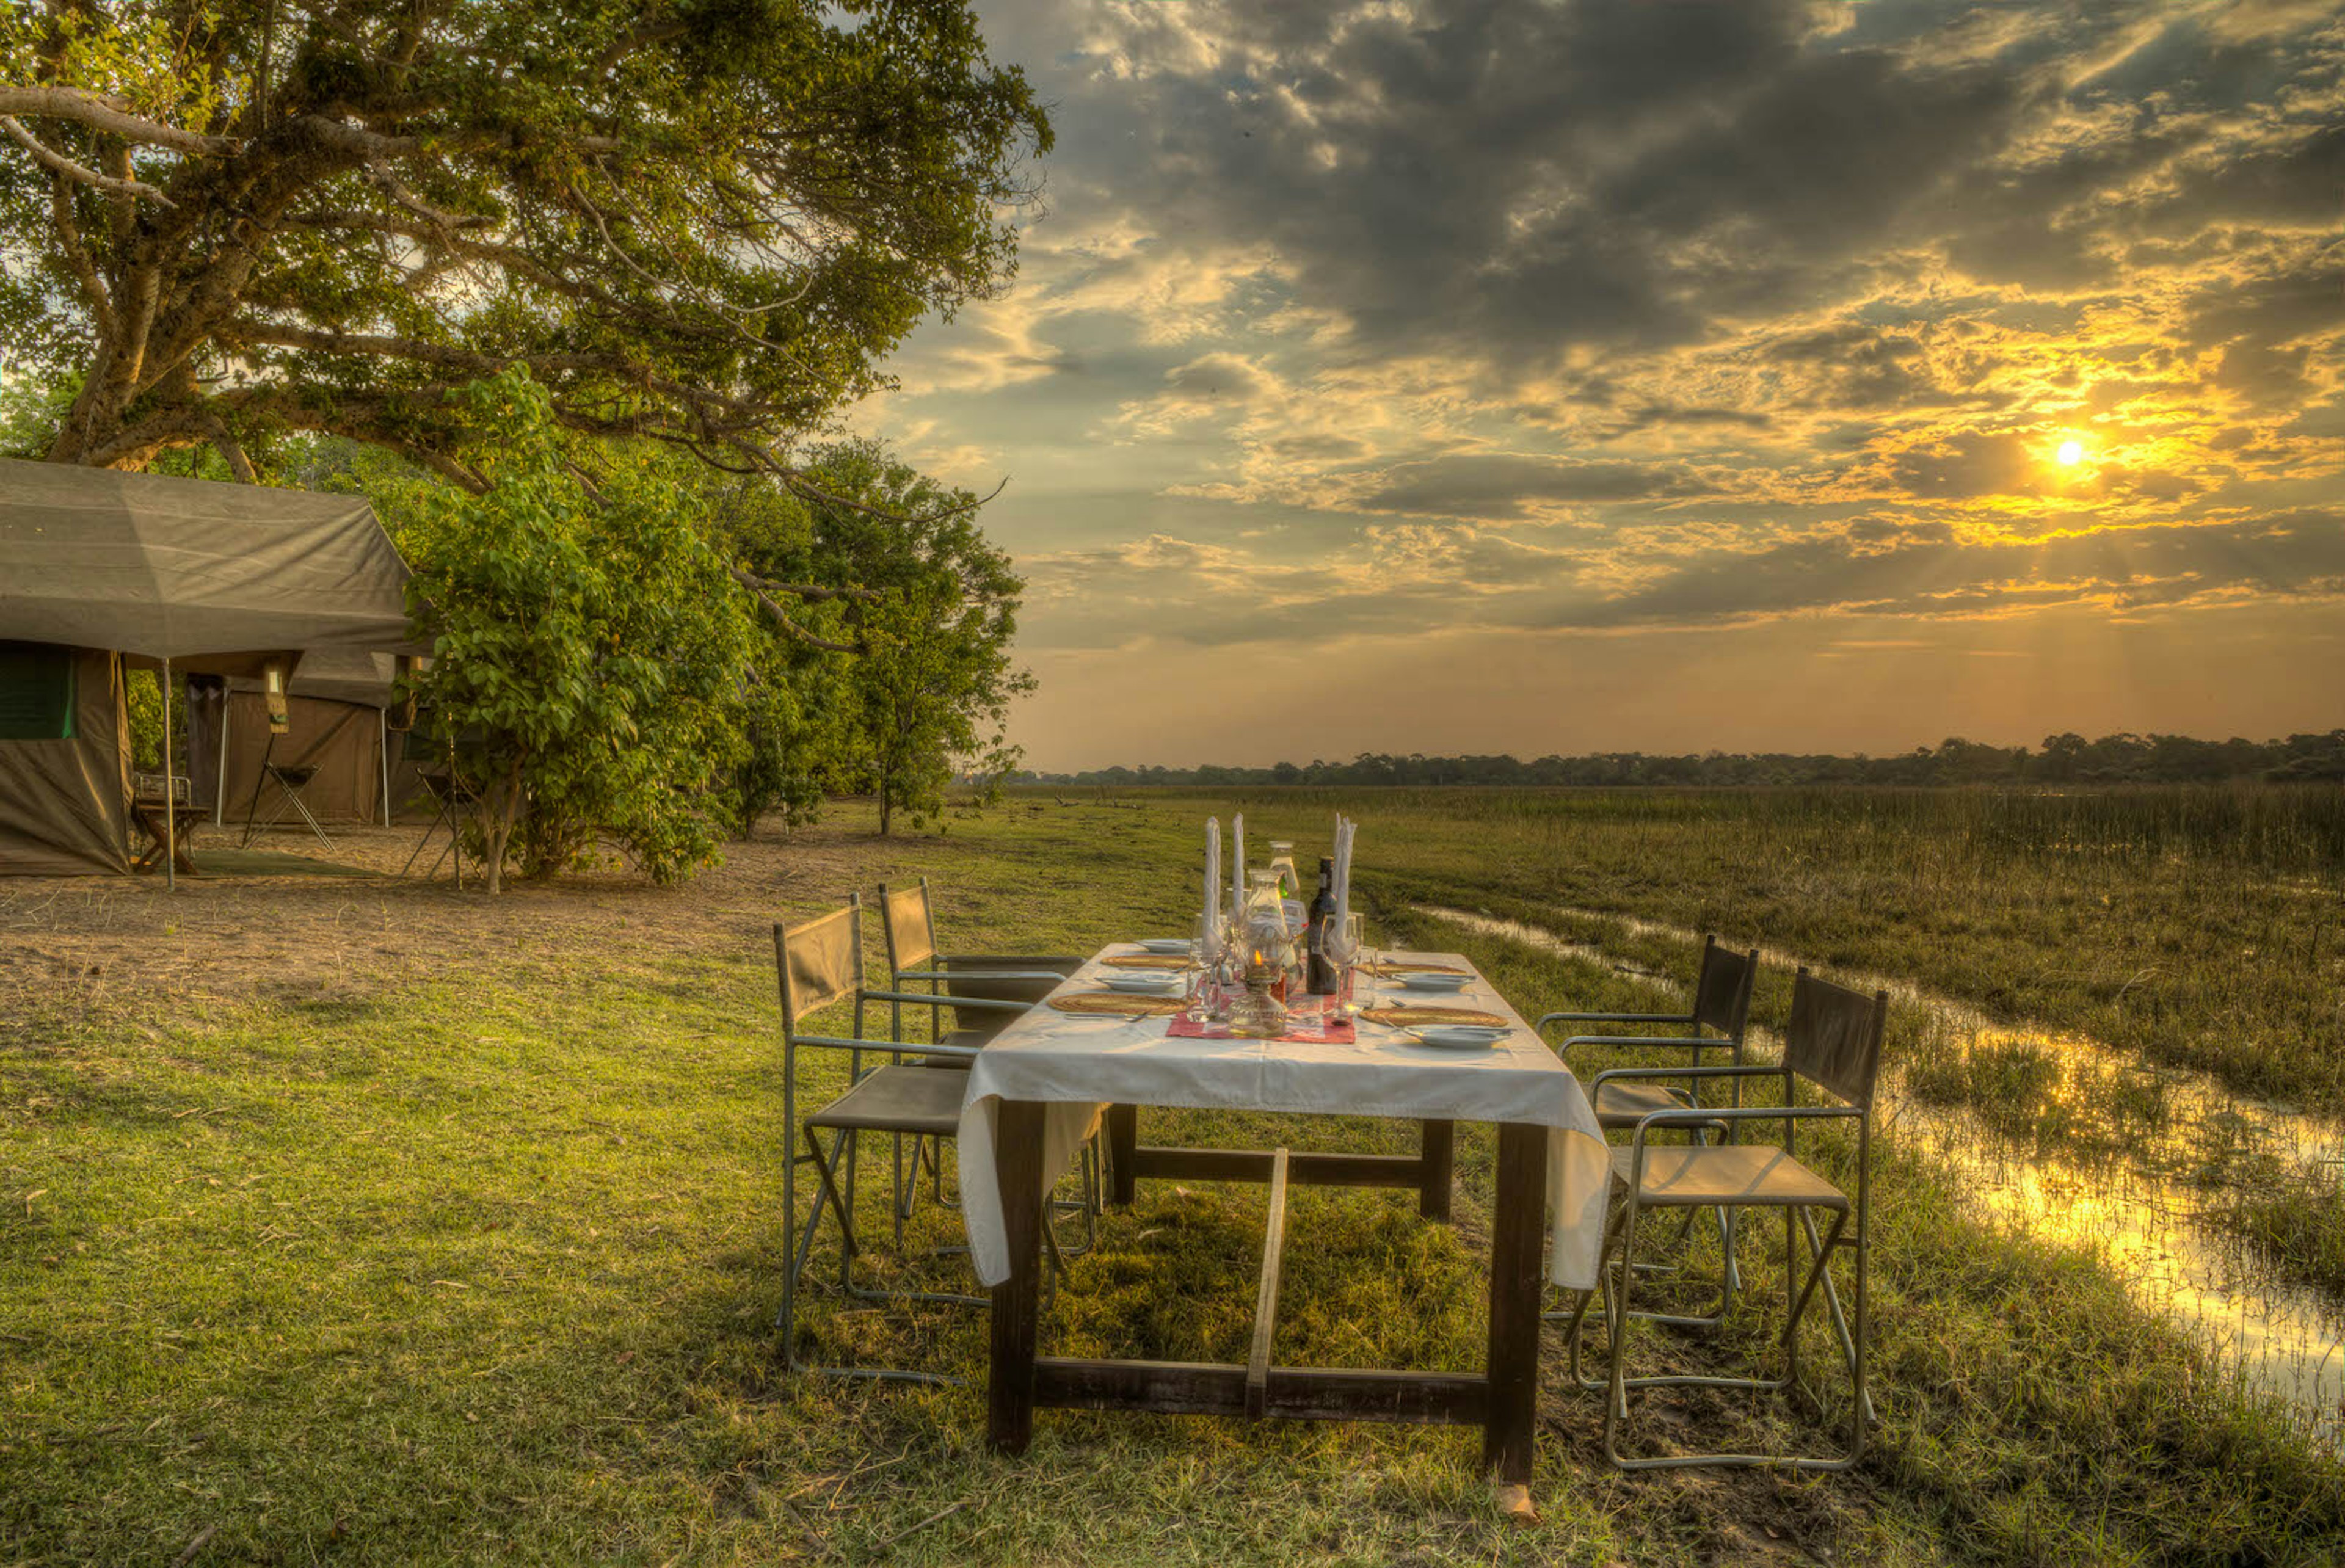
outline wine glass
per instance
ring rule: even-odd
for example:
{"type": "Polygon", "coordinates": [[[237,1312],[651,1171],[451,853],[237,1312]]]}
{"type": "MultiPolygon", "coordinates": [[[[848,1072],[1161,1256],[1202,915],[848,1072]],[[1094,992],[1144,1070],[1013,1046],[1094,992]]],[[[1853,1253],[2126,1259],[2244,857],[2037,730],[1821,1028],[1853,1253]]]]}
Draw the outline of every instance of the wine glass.
{"type": "Polygon", "coordinates": [[[1336,974],[1335,998],[1330,1010],[1332,1017],[1343,1019],[1352,1017],[1351,991],[1355,966],[1359,956],[1356,916],[1345,920],[1331,914],[1322,918],[1318,934],[1320,951],[1336,974]]]}
{"type": "Polygon", "coordinates": [[[1223,1017],[1222,974],[1228,946],[1224,921],[1201,915],[1193,920],[1193,948],[1197,963],[1191,972],[1187,1008],[1192,1016],[1210,1023],[1223,1017]]]}

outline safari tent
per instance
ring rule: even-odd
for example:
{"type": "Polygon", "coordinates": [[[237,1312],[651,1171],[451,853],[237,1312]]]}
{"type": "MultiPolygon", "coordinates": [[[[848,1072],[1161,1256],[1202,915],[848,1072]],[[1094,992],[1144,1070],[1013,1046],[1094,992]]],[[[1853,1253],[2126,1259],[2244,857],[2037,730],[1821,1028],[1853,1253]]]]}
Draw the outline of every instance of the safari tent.
{"type": "Polygon", "coordinates": [[[262,682],[246,678],[191,683],[189,711],[190,772],[195,803],[217,822],[235,825],[255,811],[262,822],[273,815],[278,788],[264,774],[265,763],[315,770],[302,794],[311,814],[324,823],[388,823],[420,798],[423,789],[398,724],[394,657],[389,654],[324,652],[306,655],[289,681],[285,733],[272,733],[262,682]]]}
{"type": "Polygon", "coordinates": [[[364,499],[36,463],[0,460],[0,874],[52,875],[127,871],[131,826],[130,747],[124,670],[159,667],[169,680],[193,674],[224,677],[232,704],[235,683],[295,676],[303,661],[421,651],[408,637],[405,567],[364,499]]]}

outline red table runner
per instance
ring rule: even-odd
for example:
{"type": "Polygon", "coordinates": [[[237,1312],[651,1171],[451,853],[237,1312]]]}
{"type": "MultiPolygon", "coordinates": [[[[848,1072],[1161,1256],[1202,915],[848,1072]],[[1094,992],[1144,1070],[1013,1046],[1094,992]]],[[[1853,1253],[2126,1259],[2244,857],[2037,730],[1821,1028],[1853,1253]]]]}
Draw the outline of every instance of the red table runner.
{"type": "MultiPolygon", "coordinates": [[[[1288,1027],[1277,1039],[1298,1043],[1353,1045],[1356,1039],[1355,1025],[1350,1018],[1336,1018],[1331,1016],[1335,998],[1325,996],[1309,996],[1288,1003],[1288,1027]]],[[[1225,1023],[1208,1023],[1183,1014],[1172,1019],[1168,1030],[1169,1037],[1183,1038],[1236,1038],[1225,1023]]]]}

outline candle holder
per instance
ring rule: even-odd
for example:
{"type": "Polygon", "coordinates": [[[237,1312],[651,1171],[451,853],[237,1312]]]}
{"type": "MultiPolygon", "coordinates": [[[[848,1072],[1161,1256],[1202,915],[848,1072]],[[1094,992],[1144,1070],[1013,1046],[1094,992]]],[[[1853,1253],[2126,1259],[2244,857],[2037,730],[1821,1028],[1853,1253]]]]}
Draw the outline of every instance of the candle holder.
{"type": "Polygon", "coordinates": [[[1230,1008],[1227,1027],[1235,1037],[1275,1038],[1286,1032],[1288,1011],[1283,1002],[1270,993],[1278,971],[1257,953],[1256,961],[1248,965],[1244,972],[1245,991],[1230,1008]]]}
{"type": "Polygon", "coordinates": [[[1267,871],[1249,872],[1250,889],[1244,905],[1240,929],[1243,940],[1244,994],[1233,1000],[1227,1027],[1239,1037],[1274,1037],[1286,1030],[1287,1008],[1274,990],[1283,988],[1286,959],[1294,939],[1274,873],[1267,871]]]}

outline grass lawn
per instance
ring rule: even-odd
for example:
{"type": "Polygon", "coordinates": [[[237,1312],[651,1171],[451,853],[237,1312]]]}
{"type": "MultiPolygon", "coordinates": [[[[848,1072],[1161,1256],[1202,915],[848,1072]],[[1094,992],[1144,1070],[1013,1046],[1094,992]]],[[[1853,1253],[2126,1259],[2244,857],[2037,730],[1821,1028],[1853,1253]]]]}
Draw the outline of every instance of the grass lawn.
{"type": "MultiPolygon", "coordinates": [[[[1596,1399],[1569,1389],[1551,1336],[1532,1528],[1497,1517],[1473,1431],[1040,1414],[1032,1450],[1010,1462],[983,1447],[983,1313],[815,1310],[817,1350],[958,1372],[975,1387],[891,1390],[780,1375],[777,1340],[782,1128],[768,926],[913,874],[933,877],[949,947],[1085,952],[1113,937],[1186,929],[1196,819],[1214,804],[1137,797],[1112,805],[1026,800],[932,837],[877,841],[855,805],[799,843],[736,845],[726,865],[676,891],[598,875],[495,901],[387,882],[0,886],[0,1561],[32,1563],[2334,1563],[2345,1546],[2345,1475],[2086,1259],[2008,1239],[1964,1219],[1939,1175],[1888,1141],[1877,1159],[1875,1438],[1855,1472],[1816,1480],[1737,1472],[1625,1480],[1601,1463],[1596,1399]]],[[[1462,1128],[1457,1226],[1426,1226],[1400,1194],[1300,1190],[1290,1214],[1282,1361],[1471,1368],[1479,1361],[1489,1136],[1462,1128]]],[[[1064,1275],[1045,1314],[1045,1344],[1066,1352],[1242,1359],[1261,1234],[1261,1189],[1154,1183],[1064,1275]]],[[[1662,993],[1605,965],[1471,937],[1406,913],[1421,897],[1475,904],[1470,825],[1381,824],[1376,798],[1361,800],[1363,877],[1390,941],[1467,950],[1521,1008],[1656,1004],[1662,993]]],[[[1143,1112],[1147,1137],[1403,1148],[1414,1129],[1143,1112]]],[[[1657,1441],[1769,1441],[1788,1407],[1710,1399],[1655,1416],[1657,1441]]],[[[1645,1334],[1641,1361],[1725,1365],[1766,1352],[1763,1309],[1717,1340],[1645,1334]]],[[[948,1288],[967,1278],[956,1259],[878,1263],[948,1288]]],[[[913,1225],[916,1252],[950,1240],[956,1221],[930,1204],[913,1225]]],[[[1268,812],[1312,845],[1325,832],[1316,803],[1268,812]]]]}

